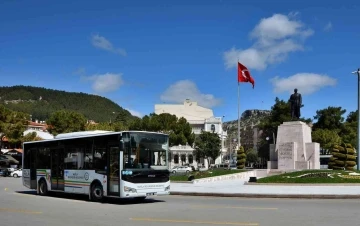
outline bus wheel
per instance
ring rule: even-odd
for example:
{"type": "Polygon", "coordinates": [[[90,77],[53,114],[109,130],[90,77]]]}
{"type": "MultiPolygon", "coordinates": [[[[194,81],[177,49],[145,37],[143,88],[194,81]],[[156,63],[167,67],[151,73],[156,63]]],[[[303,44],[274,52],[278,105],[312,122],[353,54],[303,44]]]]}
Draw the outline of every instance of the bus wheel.
{"type": "Polygon", "coordinates": [[[40,180],[39,185],[39,194],[42,196],[44,196],[48,194],[47,184],[46,184],[45,180],[40,180]]]}
{"type": "Polygon", "coordinates": [[[103,197],[103,189],[101,185],[97,183],[96,183],[92,185],[91,190],[91,200],[97,202],[98,202],[102,201],[103,197]]]}

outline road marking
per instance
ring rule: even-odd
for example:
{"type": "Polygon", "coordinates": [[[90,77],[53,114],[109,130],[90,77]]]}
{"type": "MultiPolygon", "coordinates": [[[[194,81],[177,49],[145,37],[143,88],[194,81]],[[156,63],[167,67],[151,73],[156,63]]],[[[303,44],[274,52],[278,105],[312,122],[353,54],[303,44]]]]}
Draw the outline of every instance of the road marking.
{"type": "Polygon", "coordinates": [[[48,196],[40,196],[35,194],[31,194],[17,193],[12,193],[15,195],[27,197],[36,198],[50,199],[55,200],[65,201],[70,202],[85,203],[87,201],[83,200],[85,201],[79,200],[74,200],[65,198],[61,198],[48,196]]]}
{"type": "Polygon", "coordinates": [[[218,225],[233,225],[250,226],[257,226],[260,224],[258,223],[239,222],[221,222],[203,221],[184,220],[160,219],[152,218],[151,218],[130,218],[130,220],[137,221],[159,222],[176,223],[180,223],[199,224],[218,225]]]}
{"type": "Polygon", "coordinates": [[[23,210],[17,209],[1,208],[0,207],[0,211],[5,212],[11,212],[18,213],[33,214],[42,214],[42,212],[38,212],[23,210]]]}
{"type": "Polygon", "coordinates": [[[278,208],[259,207],[250,207],[234,206],[228,206],[212,205],[194,205],[191,207],[196,208],[226,208],[243,209],[260,210],[278,210],[278,208]]]}

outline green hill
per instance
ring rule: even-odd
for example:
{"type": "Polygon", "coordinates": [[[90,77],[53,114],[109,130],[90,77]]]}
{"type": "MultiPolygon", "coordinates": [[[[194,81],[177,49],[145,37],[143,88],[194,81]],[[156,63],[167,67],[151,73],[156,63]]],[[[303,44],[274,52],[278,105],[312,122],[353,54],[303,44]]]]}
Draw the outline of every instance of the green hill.
{"type": "Polygon", "coordinates": [[[45,120],[54,112],[58,110],[72,110],[84,114],[87,119],[99,122],[109,121],[110,119],[114,120],[117,115],[121,114],[130,120],[136,118],[131,113],[112,101],[104,97],[83,93],[70,92],[29,86],[13,86],[11,87],[0,87],[0,104],[2,104],[6,107],[12,110],[24,112],[32,115],[32,119],[45,120]]]}

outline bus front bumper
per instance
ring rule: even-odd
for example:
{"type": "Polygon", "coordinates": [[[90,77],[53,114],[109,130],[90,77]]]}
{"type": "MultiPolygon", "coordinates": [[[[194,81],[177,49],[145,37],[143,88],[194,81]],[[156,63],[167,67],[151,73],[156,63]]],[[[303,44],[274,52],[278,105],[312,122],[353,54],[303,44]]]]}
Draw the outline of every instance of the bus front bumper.
{"type": "Polygon", "coordinates": [[[142,197],[159,196],[163,196],[170,195],[170,185],[162,189],[141,189],[139,190],[132,188],[124,186],[124,191],[123,193],[124,197],[142,197]]]}
{"type": "Polygon", "coordinates": [[[125,197],[130,197],[128,198],[137,197],[144,197],[159,196],[163,196],[170,195],[170,191],[153,191],[151,192],[146,192],[130,193],[125,193],[125,197]]]}

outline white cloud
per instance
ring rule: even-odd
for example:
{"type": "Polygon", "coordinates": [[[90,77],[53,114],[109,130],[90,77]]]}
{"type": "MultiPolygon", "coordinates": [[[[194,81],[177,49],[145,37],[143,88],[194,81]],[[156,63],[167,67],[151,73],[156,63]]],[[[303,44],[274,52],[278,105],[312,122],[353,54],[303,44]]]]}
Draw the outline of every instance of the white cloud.
{"type": "Polygon", "coordinates": [[[124,82],[122,78],[122,74],[107,73],[105,74],[97,75],[93,75],[85,79],[93,81],[93,83],[92,87],[94,91],[101,93],[114,91],[120,88],[120,86],[124,84],[124,82]]]}
{"type": "Polygon", "coordinates": [[[247,66],[249,69],[262,70],[266,69],[268,65],[282,62],[286,60],[289,53],[304,50],[303,43],[309,36],[313,35],[314,31],[306,28],[302,22],[294,19],[299,13],[290,13],[289,17],[281,14],[275,14],[268,18],[262,18],[260,21],[250,33],[250,38],[255,41],[252,47],[245,49],[237,49],[234,47],[224,52],[224,64],[227,69],[236,67],[238,60],[247,66]]]}
{"type": "Polygon", "coordinates": [[[169,86],[161,96],[160,99],[165,102],[184,103],[185,99],[189,99],[195,101],[197,101],[200,106],[209,108],[220,105],[221,104],[221,100],[217,98],[213,97],[215,96],[211,94],[204,94],[200,92],[195,83],[189,80],[181,80],[169,86]]]}
{"type": "Polygon", "coordinates": [[[123,56],[126,56],[127,54],[125,50],[120,48],[115,48],[111,42],[104,37],[97,34],[96,35],[92,35],[91,41],[93,46],[97,48],[105,50],[111,52],[119,54],[123,56]]]}
{"type": "Polygon", "coordinates": [[[337,82],[336,79],[330,77],[326,75],[322,75],[313,73],[299,73],[286,78],[275,77],[270,80],[273,86],[273,92],[278,93],[287,92],[292,93],[295,88],[297,88],[299,93],[305,94],[311,94],[326,86],[335,86],[337,82]]]}
{"type": "Polygon", "coordinates": [[[331,22],[328,22],[324,28],[324,31],[328,31],[332,30],[333,26],[331,22]]]}
{"type": "Polygon", "coordinates": [[[133,116],[138,116],[136,117],[142,118],[143,116],[143,114],[137,111],[127,108],[125,108],[126,110],[130,112],[133,116]]]}

